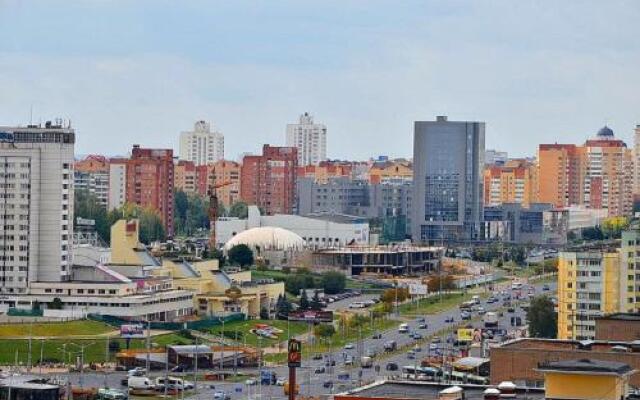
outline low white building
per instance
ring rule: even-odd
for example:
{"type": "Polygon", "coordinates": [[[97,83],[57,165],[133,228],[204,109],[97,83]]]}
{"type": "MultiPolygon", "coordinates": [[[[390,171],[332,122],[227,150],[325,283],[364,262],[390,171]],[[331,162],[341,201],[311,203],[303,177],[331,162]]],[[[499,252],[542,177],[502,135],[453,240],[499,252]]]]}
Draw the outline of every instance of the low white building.
{"type": "Polygon", "coordinates": [[[369,225],[366,219],[357,217],[338,214],[315,214],[304,216],[281,214],[262,216],[256,206],[249,206],[248,219],[228,218],[220,218],[216,223],[216,234],[218,246],[222,246],[236,235],[249,229],[263,227],[277,227],[293,232],[303,239],[307,247],[314,248],[339,247],[350,244],[365,245],[369,244],[369,225]]]}
{"type": "Polygon", "coordinates": [[[608,209],[593,209],[575,205],[565,209],[569,211],[569,225],[568,227],[569,231],[578,230],[599,226],[608,216],[608,209]]]}

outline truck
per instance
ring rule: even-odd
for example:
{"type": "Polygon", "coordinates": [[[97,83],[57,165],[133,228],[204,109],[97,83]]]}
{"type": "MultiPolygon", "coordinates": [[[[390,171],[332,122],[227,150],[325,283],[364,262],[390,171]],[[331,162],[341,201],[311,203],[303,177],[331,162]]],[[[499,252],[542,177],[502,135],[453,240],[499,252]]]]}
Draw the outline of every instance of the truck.
{"type": "Polygon", "coordinates": [[[483,319],[483,320],[485,327],[494,327],[498,325],[498,315],[494,312],[488,312],[484,314],[483,319]]]}
{"type": "Polygon", "coordinates": [[[383,346],[385,351],[389,352],[394,351],[397,349],[397,343],[395,340],[391,340],[386,342],[385,342],[383,346]]]}
{"type": "Polygon", "coordinates": [[[373,365],[373,360],[372,358],[367,356],[363,356],[362,358],[361,356],[361,367],[364,368],[371,368],[373,365]]]}
{"type": "Polygon", "coordinates": [[[152,380],[147,377],[143,376],[132,376],[128,378],[127,387],[128,385],[128,391],[130,395],[147,395],[154,394],[156,386],[152,380]]]}

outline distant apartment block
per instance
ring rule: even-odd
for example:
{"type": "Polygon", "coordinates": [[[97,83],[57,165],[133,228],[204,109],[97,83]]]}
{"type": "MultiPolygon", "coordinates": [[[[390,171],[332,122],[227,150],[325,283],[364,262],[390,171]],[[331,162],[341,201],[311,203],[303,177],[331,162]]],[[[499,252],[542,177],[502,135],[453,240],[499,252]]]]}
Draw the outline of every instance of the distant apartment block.
{"type": "Polygon", "coordinates": [[[507,161],[501,165],[495,164],[485,166],[484,175],[484,201],[486,206],[496,206],[505,203],[516,203],[521,204],[525,207],[532,203],[538,202],[538,181],[537,166],[531,161],[524,159],[515,159],[507,161]]]}
{"type": "Polygon", "coordinates": [[[126,185],[127,163],[127,159],[123,158],[111,158],[109,164],[109,183],[108,206],[109,210],[117,209],[123,206],[126,201],[126,185]]]}
{"type": "Polygon", "coordinates": [[[185,193],[192,194],[197,192],[198,185],[197,174],[197,168],[193,162],[189,161],[180,160],[175,164],[174,169],[174,184],[175,188],[184,191],[185,193]]]}
{"type": "Polygon", "coordinates": [[[640,124],[635,126],[634,139],[634,195],[640,195],[640,124]]]}
{"type": "Polygon", "coordinates": [[[317,165],[326,160],[327,156],[327,127],[323,124],[314,123],[313,116],[306,112],[299,117],[299,122],[295,124],[288,124],[286,130],[286,142],[287,146],[297,148],[298,165],[302,166],[313,165],[317,165]]]}
{"type": "Polygon", "coordinates": [[[634,164],[632,150],[621,140],[615,138],[612,130],[606,126],[599,130],[595,138],[587,140],[584,145],[578,146],[571,144],[540,144],[538,153],[539,173],[539,201],[552,203],[559,207],[566,207],[574,205],[583,205],[589,208],[602,208],[607,210],[609,216],[626,216],[631,214],[633,207],[634,164]]]}
{"type": "Polygon", "coordinates": [[[356,162],[340,161],[323,161],[316,165],[298,166],[297,173],[297,178],[310,178],[319,183],[327,183],[329,179],[340,177],[349,178],[353,178],[356,170],[356,162]]]}
{"type": "Polygon", "coordinates": [[[369,170],[369,180],[372,184],[387,183],[393,183],[412,182],[413,178],[413,171],[411,162],[404,160],[395,160],[391,161],[374,162],[369,170]]]}
{"type": "Polygon", "coordinates": [[[508,153],[503,151],[500,151],[492,149],[486,149],[485,152],[485,165],[503,165],[509,160],[508,153]]]}
{"type": "Polygon", "coordinates": [[[75,190],[85,190],[95,196],[101,205],[107,208],[109,201],[109,160],[103,156],[97,155],[90,155],[83,159],[74,163],[74,182],[75,190]]]}
{"type": "Polygon", "coordinates": [[[0,206],[3,222],[0,226],[1,253],[0,258],[0,293],[7,294],[26,293],[31,282],[58,282],[70,279],[72,260],[71,250],[73,233],[73,174],[75,131],[69,127],[47,122],[44,126],[32,125],[25,127],[0,127],[0,175],[3,179],[0,185],[0,206]]]}
{"type": "Polygon", "coordinates": [[[227,160],[220,160],[212,164],[197,167],[198,173],[198,192],[203,195],[208,195],[210,187],[214,187],[219,201],[226,207],[228,207],[240,200],[240,188],[241,166],[238,162],[227,160]]]}
{"type": "Polygon", "coordinates": [[[262,155],[250,155],[244,157],[241,169],[240,188],[241,199],[251,205],[258,205],[267,215],[280,214],[293,214],[296,206],[296,176],[298,157],[296,147],[275,147],[268,145],[263,145],[262,155]]]}
{"type": "Polygon", "coordinates": [[[414,183],[413,193],[412,236],[415,242],[433,242],[445,240],[473,240],[481,238],[483,219],[483,174],[485,151],[485,126],[484,122],[449,121],[446,116],[440,116],[434,121],[416,121],[414,127],[413,165],[414,183]]]}
{"type": "Polygon", "coordinates": [[[191,161],[197,166],[204,165],[215,162],[224,158],[224,137],[221,133],[211,129],[211,124],[203,120],[195,122],[193,131],[187,131],[181,132],[180,137],[179,156],[180,160],[191,161]]]}

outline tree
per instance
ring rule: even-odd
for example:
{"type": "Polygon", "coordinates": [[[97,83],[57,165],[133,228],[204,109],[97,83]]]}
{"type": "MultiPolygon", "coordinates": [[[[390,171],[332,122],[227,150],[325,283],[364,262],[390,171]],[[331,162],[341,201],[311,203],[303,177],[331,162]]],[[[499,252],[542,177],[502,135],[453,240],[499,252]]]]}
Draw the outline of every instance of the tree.
{"type": "Polygon", "coordinates": [[[246,203],[240,201],[236,201],[238,202],[233,203],[230,208],[228,212],[229,216],[238,218],[243,219],[247,218],[248,214],[248,207],[246,203]]]}
{"type": "Polygon", "coordinates": [[[266,320],[270,318],[269,312],[267,308],[266,307],[262,307],[260,311],[260,318],[266,320]]]}
{"type": "Polygon", "coordinates": [[[62,310],[63,308],[63,304],[62,300],[58,297],[55,297],[49,305],[48,308],[54,310],[62,310]]]}
{"type": "Polygon", "coordinates": [[[627,218],[622,216],[618,216],[616,217],[611,217],[604,220],[601,227],[603,234],[606,238],[613,239],[620,239],[622,231],[628,228],[629,222],[627,218]]]}
{"type": "Polygon", "coordinates": [[[291,303],[287,298],[285,295],[279,295],[278,298],[276,305],[276,310],[277,318],[279,318],[286,319],[289,313],[292,309],[292,307],[291,303]]]}
{"type": "MultiPolygon", "coordinates": [[[[85,189],[79,189],[75,191],[74,198],[74,216],[79,218],[94,220],[96,232],[101,239],[108,243],[110,240],[110,232],[111,222],[105,206],[101,204],[96,196],[92,193],[85,189]]],[[[77,226],[77,220],[74,221],[74,226],[77,226]]]]}
{"type": "Polygon", "coordinates": [[[455,283],[453,277],[450,275],[446,275],[442,276],[438,275],[433,275],[428,281],[427,285],[429,292],[438,292],[441,290],[446,291],[455,289],[455,283]]]}
{"type": "Polygon", "coordinates": [[[174,196],[174,223],[176,234],[188,236],[192,235],[198,231],[204,229],[208,230],[210,224],[208,212],[209,204],[209,199],[196,193],[187,194],[181,190],[176,190],[174,196]]]}
{"type": "Polygon", "coordinates": [[[397,301],[400,302],[404,301],[409,298],[409,292],[408,288],[394,288],[385,290],[381,296],[381,301],[388,304],[393,304],[396,300],[396,291],[397,293],[397,301]]]}
{"type": "Polygon", "coordinates": [[[531,337],[544,338],[556,338],[557,334],[557,316],[554,310],[554,305],[550,298],[546,296],[537,296],[530,302],[530,306],[527,312],[527,319],[529,322],[529,333],[531,337]]]}
{"type": "Polygon", "coordinates": [[[319,324],[314,328],[314,332],[315,336],[316,336],[323,339],[328,339],[332,337],[336,332],[335,327],[331,324],[319,324]]]}
{"type": "Polygon", "coordinates": [[[319,291],[317,290],[316,289],[310,303],[310,309],[315,311],[319,311],[322,310],[322,304],[319,295],[319,291]]]}
{"type": "Polygon", "coordinates": [[[321,284],[323,289],[326,294],[336,294],[341,292],[345,289],[346,285],[346,278],[344,274],[338,271],[327,271],[322,274],[321,279],[321,284]]]}
{"type": "Polygon", "coordinates": [[[303,290],[300,297],[299,308],[301,311],[305,311],[309,309],[310,305],[307,294],[307,290],[303,290]]]}
{"type": "Polygon", "coordinates": [[[314,278],[308,270],[304,269],[299,269],[296,273],[287,277],[285,283],[285,290],[290,293],[297,295],[299,294],[300,290],[310,288],[316,288],[316,282],[314,278]]]}
{"type": "Polygon", "coordinates": [[[157,210],[150,207],[148,207],[141,210],[138,217],[139,221],[139,231],[140,241],[146,244],[150,244],[155,241],[163,241],[165,238],[165,230],[160,216],[157,210]]]}
{"type": "Polygon", "coordinates": [[[583,229],[582,233],[582,237],[584,240],[591,241],[603,240],[604,239],[604,235],[600,227],[595,226],[597,227],[591,227],[583,229]]]}
{"type": "Polygon", "coordinates": [[[248,266],[253,264],[254,260],[253,252],[247,245],[243,244],[239,244],[232,247],[228,252],[227,258],[230,264],[234,265],[238,265],[242,267],[248,266]]]}

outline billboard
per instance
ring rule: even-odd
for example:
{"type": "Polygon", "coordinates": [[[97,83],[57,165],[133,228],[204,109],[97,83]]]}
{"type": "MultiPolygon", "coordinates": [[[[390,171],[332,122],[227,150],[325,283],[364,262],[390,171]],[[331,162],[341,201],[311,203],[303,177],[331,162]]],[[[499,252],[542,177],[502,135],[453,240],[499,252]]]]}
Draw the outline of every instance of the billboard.
{"type": "Polygon", "coordinates": [[[294,321],[319,322],[333,322],[333,311],[315,311],[309,310],[307,311],[293,311],[288,314],[288,321],[294,321]]]}
{"type": "Polygon", "coordinates": [[[143,324],[131,324],[127,325],[120,325],[120,336],[125,339],[138,338],[145,338],[145,330],[143,324]]]}
{"type": "Polygon", "coordinates": [[[301,349],[301,341],[294,339],[290,339],[288,342],[288,366],[291,368],[296,368],[301,366],[301,360],[302,356],[301,349]]]}
{"type": "Polygon", "coordinates": [[[410,295],[426,295],[428,294],[428,290],[427,285],[422,284],[418,283],[411,283],[407,285],[409,290],[410,295]]]}
{"type": "Polygon", "coordinates": [[[457,330],[457,341],[478,342],[482,342],[482,329],[466,328],[461,328],[457,330]]]}

